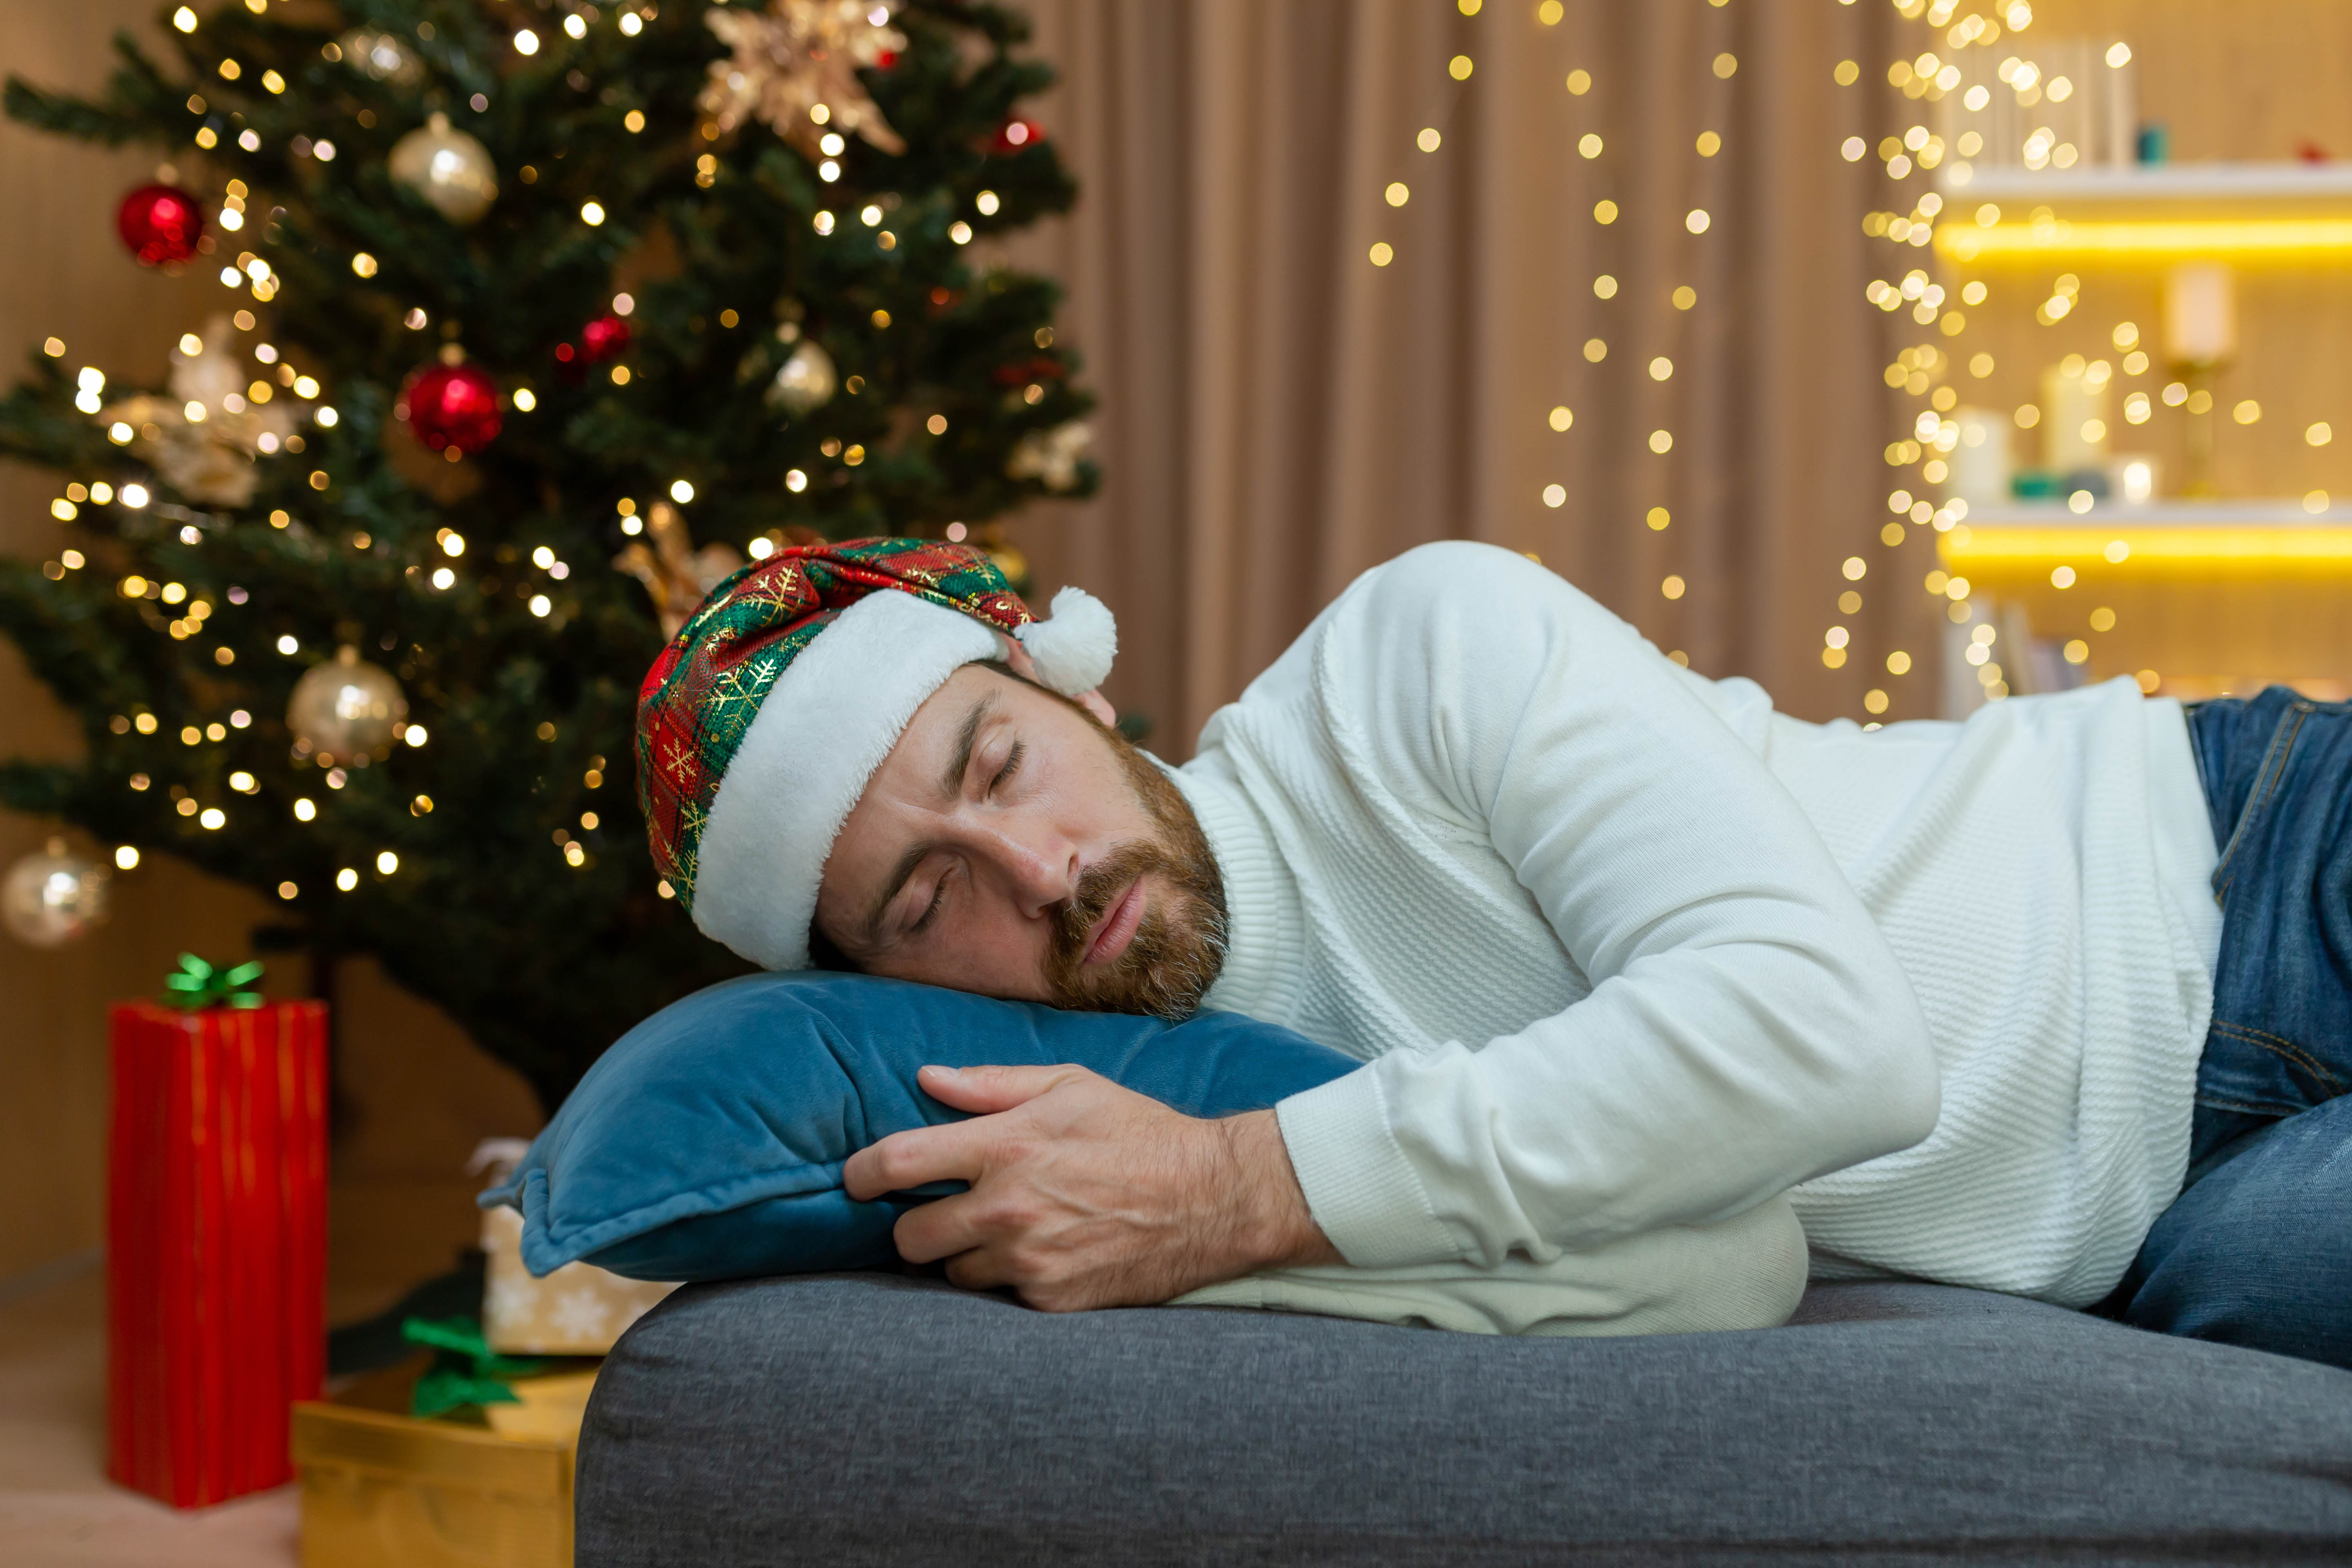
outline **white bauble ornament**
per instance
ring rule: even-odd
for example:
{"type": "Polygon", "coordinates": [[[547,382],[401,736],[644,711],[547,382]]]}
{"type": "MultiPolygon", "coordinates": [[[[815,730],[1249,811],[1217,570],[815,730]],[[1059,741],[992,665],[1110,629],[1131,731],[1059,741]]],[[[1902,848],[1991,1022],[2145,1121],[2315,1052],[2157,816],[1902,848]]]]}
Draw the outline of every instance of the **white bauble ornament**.
{"type": "Polygon", "coordinates": [[[451,127],[446,114],[435,112],[426,126],[408,132],[394,145],[387,165],[394,179],[418,194],[452,222],[469,225],[488,212],[498,193],[494,164],[486,147],[473,136],[451,127]]]}
{"type": "Polygon", "coordinates": [[[389,82],[397,87],[414,87],[423,79],[424,68],[413,48],[399,36],[365,27],[344,34],[335,45],[344,63],[374,80],[389,82]]]}
{"type": "Polygon", "coordinates": [[[109,873],[100,866],[69,853],[63,839],[51,838],[44,849],[18,859],[0,882],[0,920],[16,939],[35,948],[56,948],[80,938],[106,920],[110,906],[109,873]]]}
{"type": "Polygon", "coordinates": [[[313,667],[298,680],[289,700],[287,721],[299,750],[313,754],[321,767],[348,763],[364,765],[368,759],[384,757],[404,725],[408,706],[396,680],[388,671],[360,659],[356,648],[344,645],[334,659],[313,667]]]}
{"type": "Polygon", "coordinates": [[[812,340],[802,340],[777,373],[766,398],[793,416],[802,416],[831,400],[837,387],[836,369],[827,352],[812,340]]]}

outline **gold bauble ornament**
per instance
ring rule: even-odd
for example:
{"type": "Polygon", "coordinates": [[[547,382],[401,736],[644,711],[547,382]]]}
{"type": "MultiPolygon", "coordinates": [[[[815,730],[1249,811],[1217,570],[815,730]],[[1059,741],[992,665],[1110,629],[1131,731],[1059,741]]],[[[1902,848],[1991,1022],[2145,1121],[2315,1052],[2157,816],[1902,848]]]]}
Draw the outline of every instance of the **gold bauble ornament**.
{"type": "Polygon", "coordinates": [[[394,145],[387,164],[393,178],[422,196],[448,220],[460,225],[472,224],[488,212],[498,194],[495,166],[486,147],[470,134],[452,128],[446,114],[436,111],[425,127],[408,132],[394,145]]]}
{"type": "Polygon", "coordinates": [[[341,646],[334,659],[313,667],[298,680],[289,700],[287,721],[298,750],[325,766],[345,763],[361,766],[389,754],[392,743],[404,727],[407,704],[397,682],[390,673],[360,658],[356,647],[341,646]]]}
{"type": "Polygon", "coordinates": [[[50,838],[43,850],[21,858],[0,881],[0,921],[17,940],[36,948],[53,949],[77,940],[105,921],[110,909],[109,872],[102,867],[70,853],[63,838],[50,838]]]}

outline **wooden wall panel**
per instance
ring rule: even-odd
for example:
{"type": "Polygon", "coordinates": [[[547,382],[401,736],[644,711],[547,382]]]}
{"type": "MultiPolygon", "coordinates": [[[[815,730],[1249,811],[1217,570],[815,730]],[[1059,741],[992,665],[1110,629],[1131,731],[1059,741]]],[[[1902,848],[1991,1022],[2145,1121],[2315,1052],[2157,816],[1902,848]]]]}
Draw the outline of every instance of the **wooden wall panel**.
{"type": "MultiPolygon", "coordinates": [[[[104,1005],[111,997],[153,990],[187,931],[239,931],[255,907],[236,891],[207,885],[184,868],[156,864],[117,881],[118,919],[95,938],[55,952],[34,952],[0,934],[0,1276],[97,1246],[102,1226],[101,1163],[107,1079],[104,1005]]],[[[149,173],[152,159],[61,145],[0,121],[0,210],[9,216],[7,243],[0,247],[0,364],[11,380],[48,334],[65,339],[76,359],[123,374],[157,374],[193,301],[186,287],[141,276],[112,234],[112,210],[121,194],[149,173]]],[[[88,5],[12,7],[5,68],[40,81],[98,81],[108,68],[108,37],[116,28],[150,26],[153,7],[144,0],[89,0],[88,5]]],[[[71,725],[24,671],[13,647],[0,643],[0,752],[67,755],[78,742],[71,725]]],[[[0,466],[0,551],[37,559],[56,554],[58,529],[46,510],[57,489],[47,476],[0,466]]],[[[0,867],[39,846],[50,826],[0,814],[0,867]]]]}

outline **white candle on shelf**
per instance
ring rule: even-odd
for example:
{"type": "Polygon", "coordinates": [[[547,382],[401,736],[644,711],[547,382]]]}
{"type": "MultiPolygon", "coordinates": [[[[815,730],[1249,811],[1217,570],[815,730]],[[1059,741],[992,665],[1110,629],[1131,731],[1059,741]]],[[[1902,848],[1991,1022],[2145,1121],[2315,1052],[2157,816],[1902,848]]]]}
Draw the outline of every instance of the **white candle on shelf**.
{"type": "Polygon", "coordinates": [[[1976,407],[1961,406],[1949,415],[1948,422],[1958,426],[1958,439],[1950,455],[1948,493],[1966,500],[1971,508],[1997,505],[2009,500],[2011,466],[2009,437],[2010,421],[2006,416],[1976,407]]]}
{"type": "Polygon", "coordinates": [[[2036,125],[2047,128],[2053,136],[2051,165],[2063,171],[2096,161],[2095,135],[2104,123],[2103,106],[2094,104],[2104,85],[2100,74],[2104,72],[2088,38],[2047,39],[2038,53],[2042,77],[2043,103],[2034,110],[2036,125]]]}
{"type": "Polygon", "coordinates": [[[2104,133],[2103,161],[2115,166],[2133,166],[2137,161],[2137,66],[2127,44],[2118,41],[2105,50],[2099,78],[2105,89],[2103,95],[2105,124],[2104,133]]]}
{"type": "Polygon", "coordinates": [[[2042,433],[2045,465],[2063,476],[2087,468],[2104,468],[2108,449],[2110,378],[2090,374],[2082,355],[2073,354],[2044,371],[2042,381],[2042,433]]]}
{"type": "Polygon", "coordinates": [[[2194,262],[2176,266],[2168,275],[2164,290],[2164,348],[2168,363],[2209,368],[2233,358],[2238,344],[2233,272],[2225,263],[2194,262]]]}
{"type": "Polygon", "coordinates": [[[2158,458],[2150,454],[2116,454],[2110,461],[2109,471],[2112,496],[2116,500],[2132,505],[2147,504],[2156,498],[2160,485],[2161,472],[2158,458]]]}

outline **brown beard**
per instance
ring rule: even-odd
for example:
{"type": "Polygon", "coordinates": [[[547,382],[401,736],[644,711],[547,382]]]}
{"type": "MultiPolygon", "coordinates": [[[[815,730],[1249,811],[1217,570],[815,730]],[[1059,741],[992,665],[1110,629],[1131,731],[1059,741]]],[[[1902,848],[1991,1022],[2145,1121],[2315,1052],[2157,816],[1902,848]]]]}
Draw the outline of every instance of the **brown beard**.
{"type": "Polygon", "coordinates": [[[1139,803],[1152,819],[1159,835],[1126,843],[1087,868],[1072,898],[1056,910],[1044,973],[1055,1005],[1067,1009],[1131,1013],[1179,1019],[1193,1014],[1223,967],[1227,939],[1227,911],[1220,873],[1202,830],[1186,800],[1163,771],[1117,731],[1104,730],[1139,803]],[[1137,931],[1118,959],[1092,977],[1080,973],[1089,938],[1113,902],[1140,876],[1155,875],[1166,885],[1160,898],[1148,905],[1137,931]]]}

